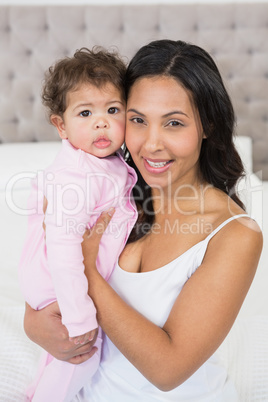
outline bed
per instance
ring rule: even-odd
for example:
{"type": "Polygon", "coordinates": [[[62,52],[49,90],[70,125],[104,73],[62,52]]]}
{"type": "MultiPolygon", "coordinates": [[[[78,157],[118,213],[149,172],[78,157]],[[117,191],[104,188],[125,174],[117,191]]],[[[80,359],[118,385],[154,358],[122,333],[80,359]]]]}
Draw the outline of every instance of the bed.
{"type": "Polygon", "coordinates": [[[0,6],[0,142],[0,220],[1,224],[0,241],[1,254],[0,279],[0,402],[24,402],[25,388],[33,377],[41,350],[27,338],[23,330],[24,303],[18,286],[17,268],[26,229],[27,219],[26,201],[29,194],[30,178],[52,161],[60,146],[56,133],[48,123],[40,101],[40,88],[44,70],[57,58],[70,54],[79,47],[100,44],[106,47],[117,46],[128,61],[140,45],[157,38],[183,39],[201,45],[214,55],[222,73],[233,100],[237,117],[237,133],[236,144],[246,167],[247,175],[239,184],[238,188],[249,213],[257,220],[264,233],[264,248],[254,281],[232,330],[220,348],[221,357],[236,385],[242,402],[268,401],[268,208],[268,8],[268,4],[263,3],[245,4],[193,4],[145,6],[37,6],[0,6]]]}

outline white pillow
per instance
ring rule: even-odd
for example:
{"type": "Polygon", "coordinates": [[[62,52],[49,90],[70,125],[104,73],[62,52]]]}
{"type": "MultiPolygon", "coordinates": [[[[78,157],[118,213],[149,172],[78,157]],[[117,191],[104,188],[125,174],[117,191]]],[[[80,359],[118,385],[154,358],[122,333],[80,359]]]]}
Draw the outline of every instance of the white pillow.
{"type": "MultiPolygon", "coordinates": [[[[0,231],[1,257],[1,276],[5,272],[12,274],[12,278],[16,281],[16,275],[18,263],[26,232],[28,215],[27,206],[27,202],[30,192],[31,177],[32,179],[38,170],[42,170],[51,163],[54,159],[61,146],[61,141],[53,142],[15,143],[0,144],[0,218],[1,224],[4,230],[0,231]]],[[[22,299],[18,289],[17,281],[16,283],[16,291],[12,292],[12,300],[22,299]]],[[[11,287],[7,287],[9,292],[11,287]]]]}
{"type": "Polygon", "coordinates": [[[6,189],[11,190],[26,188],[29,188],[31,178],[35,175],[37,170],[42,170],[49,165],[53,161],[61,146],[61,141],[52,141],[50,142],[36,142],[14,143],[5,143],[0,145],[0,192],[6,189]]]}
{"type": "Polygon", "coordinates": [[[252,146],[252,140],[250,137],[246,136],[235,136],[234,141],[236,148],[237,149],[239,153],[245,168],[246,173],[249,174],[253,173],[253,167],[252,146]]]}
{"type": "Polygon", "coordinates": [[[246,176],[239,181],[237,186],[237,190],[240,198],[244,204],[246,208],[247,213],[253,218],[257,221],[262,229],[263,223],[263,183],[257,175],[253,173],[252,143],[252,138],[245,136],[237,136],[234,140],[235,145],[240,155],[245,168],[246,176]]]}

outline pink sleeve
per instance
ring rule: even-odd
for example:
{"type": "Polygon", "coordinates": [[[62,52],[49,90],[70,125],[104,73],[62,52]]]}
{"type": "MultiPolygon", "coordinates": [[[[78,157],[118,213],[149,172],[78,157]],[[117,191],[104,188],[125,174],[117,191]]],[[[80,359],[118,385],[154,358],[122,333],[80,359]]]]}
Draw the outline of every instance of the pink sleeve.
{"type": "Polygon", "coordinates": [[[87,294],[88,288],[87,278],[84,274],[84,268],[82,251],[81,247],[82,237],[89,220],[88,206],[93,212],[97,197],[96,192],[91,191],[90,196],[86,191],[85,174],[74,169],[66,169],[53,173],[48,173],[45,189],[45,195],[48,201],[48,205],[45,217],[46,231],[46,240],[48,264],[56,294],[62,315],[62,322],[67,328],[71,337],[81,335],[98,327],[96,316],[96,310],[92,300],[87,294]]]}

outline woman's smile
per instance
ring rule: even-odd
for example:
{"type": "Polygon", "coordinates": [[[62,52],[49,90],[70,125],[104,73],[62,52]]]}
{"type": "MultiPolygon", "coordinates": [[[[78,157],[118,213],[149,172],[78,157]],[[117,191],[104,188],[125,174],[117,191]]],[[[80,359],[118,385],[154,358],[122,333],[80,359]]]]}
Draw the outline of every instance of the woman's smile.
{"type": "Polygon", "coordinates": [[[153,174],[157,174],[166,172],[170,167],[173,162],[172,160],[165,160],[155,159],[145,158],[144,156],[144,165],[147,170],[153,174]]]}
{"type": "Polygon", "coordinates": [[[127,106],[126,144],[130,152],[134,162],[147,184],[152,187],[165,188],[170,185],[175,189],[184,182],[195,184],[199,169],[199,157],[202,141],[204,137],[198,114],[188,93],[174,78],[163,76],[145,77],[135,83],[131,89],[127,106]]]}

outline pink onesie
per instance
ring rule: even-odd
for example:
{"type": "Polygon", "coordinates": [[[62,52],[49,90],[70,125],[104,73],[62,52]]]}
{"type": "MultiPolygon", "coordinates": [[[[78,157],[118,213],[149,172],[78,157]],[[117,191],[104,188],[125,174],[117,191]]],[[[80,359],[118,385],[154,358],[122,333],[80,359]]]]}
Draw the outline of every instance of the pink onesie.
{"type": "MultiPolygon", "coordinates": [[[[62,140],[62,147],[53,164],[43,171],[38,172],[33,182],[32,189],[28,204],[29,221],[26,239],[19,266],[19,274],[20,286],[25,299],[36,311],[57,300],[62,314],[62,323],[67,327],[70,337],[78,336],[97,328],[96,312],[93,302],[87,294],[88,284],[84,272],[83,258],[81,244],[85,228],[93,225],[101,212],[112,207],[116,209],[112,219],[102,238],[97,261],[97,268],[104,278],[108,279],[132,229],[137,219],[137,213],[131,190],[136,182],[136,172],[126,164],[119,150],[116,155],[104,158],[98,158],[73,147],[68,140],[62,140]],[[43,213],[44,196],[48,202],[46,214],[43,213]],[[43,230],[43,222],[46,226],[46,231],[43,230]]],[[[80,365],[74,365],[56,360],[46,353],[40,368],[38,377],[28,394],[29,400],[41,402],[51,400],[69,402],[93,373],[98,369],[100,354],[101,334],[97,341],[98,351],[89,361],[80,365]]]]}

